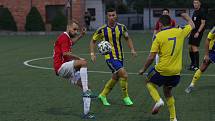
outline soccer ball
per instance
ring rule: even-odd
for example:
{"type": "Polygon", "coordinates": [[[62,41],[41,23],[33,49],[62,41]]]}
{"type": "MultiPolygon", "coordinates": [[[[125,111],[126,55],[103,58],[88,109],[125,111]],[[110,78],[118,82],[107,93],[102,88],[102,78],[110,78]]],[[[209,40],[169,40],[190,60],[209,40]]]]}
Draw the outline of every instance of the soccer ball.
{"type": "Polygon", "coordinates": [[[101,54],[104,55],[109,54],[111,51],[111,44],[107,41],[101,41],[98,45],[98,49],[101,54]]]}

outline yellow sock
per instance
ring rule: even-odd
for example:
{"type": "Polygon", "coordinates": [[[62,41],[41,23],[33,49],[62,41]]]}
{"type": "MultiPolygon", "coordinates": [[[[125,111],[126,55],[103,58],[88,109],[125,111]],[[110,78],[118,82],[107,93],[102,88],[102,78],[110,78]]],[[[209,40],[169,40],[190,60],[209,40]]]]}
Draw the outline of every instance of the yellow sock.
{"type": "Polygon", "coordinates": [[[191,85],[194,86],[195,85],[197,81],[200,77],[202,73],[200,69],[198,69],[195,73],[192,80],[191,85]]]}
{"type": "Polygon", "coordinates": [[[120,78],[119,81],[120,81],[120,85],[122,90],[123,98],[128,97],[128,84],[127,79],[123,78],[120,78]]]}
{"type": "Polygon", "coordinates": [[[175,101],[173,96],[168,98],[167,99],[167,104],[169,111],[170,115],[170,119],[171,121],[175,119],[173,118],[176,118],[176,114],[175,105],[175,101]]]}
{"type": "Polygon", "coordinates": [[[110,79],[105,85],[104,89],[103,90],[100,94],[100,95],[105,96],[107,96],[108,93],[109,95],[109,93],[112,89],[113,88],[117,81],[112,79],[110,79]]]}
{"type": "Polygon", "coordinates": [[[156,85],[152,83],[148,82],[146,85],[148,90],[149,90],[149,92],[155,102],[158,102],[160,100],[160,96],[156,88],[156,85]]]}

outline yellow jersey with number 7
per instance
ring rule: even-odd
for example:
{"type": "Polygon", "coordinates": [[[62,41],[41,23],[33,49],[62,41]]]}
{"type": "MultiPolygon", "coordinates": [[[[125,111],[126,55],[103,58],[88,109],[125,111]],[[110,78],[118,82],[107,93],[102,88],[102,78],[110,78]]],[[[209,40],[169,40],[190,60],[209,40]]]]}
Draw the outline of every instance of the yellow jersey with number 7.
{"type": "Polygon", "coordinates": [[[182,67],[182,54],[184,41],[187,36],[188,36],[192,29],[191,25],[187,25],[182,28],[165,28],[160,31],[154,38],[154,40],[152,44],[151,51],[149,52],[157,52],[159,56],[159,62],[155,66],[156,71],[157,71],[163,76],[167,76],[180,75],[180,74],[182,67]]]}

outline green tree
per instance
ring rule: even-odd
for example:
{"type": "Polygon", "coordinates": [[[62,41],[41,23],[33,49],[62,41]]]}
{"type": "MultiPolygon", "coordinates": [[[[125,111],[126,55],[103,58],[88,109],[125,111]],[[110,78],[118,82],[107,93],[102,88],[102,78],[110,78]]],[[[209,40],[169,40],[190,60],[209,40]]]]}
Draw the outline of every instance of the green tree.
{"type": "Polygon", "coordinates": [[[29,13],[26,18],[25,30],[28,31],[44,31],[45,29],[44,23],[42,18],[39,12],[36,7],[32,7],[29,13]]]}
{"type": "Polygon", "coordinates": [[[0,8],[2,9],[2,13],[0,17],[0,29],[3,30],[17,31],[17,28],[16,23],[11,13],[8,8],[0,8]]]}
{"type": "Polygon", "coordinates": [[[62,31],[66,30],[67,22],[67,17],[60,11],[58,11],[56,15],[52,21],[51,22],[53,32],[54,31],[62,31]]]}

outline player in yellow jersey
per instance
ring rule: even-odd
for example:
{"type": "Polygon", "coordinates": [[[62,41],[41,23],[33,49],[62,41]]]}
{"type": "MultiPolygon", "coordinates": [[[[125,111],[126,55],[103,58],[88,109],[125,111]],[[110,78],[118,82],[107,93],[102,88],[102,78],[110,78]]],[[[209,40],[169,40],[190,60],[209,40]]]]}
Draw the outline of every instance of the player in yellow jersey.
{"type": "Polygon", "coordinates": [[[117,17],[116,10],[115,10],[111,8],[107,11],[107,15],[108,21],[107,25],[104,25],[95,32],[90,43],[91,60],[95,63],[96,58],[94,50],[95,48],[96,42],[99,41],[104,40],[109,42],[112,46],[112,52],[109,54],[105,55],[105,59],[108,66],[112,71],[112,77],[106,84],[102,92],[100,93],[99,98],[102,102],[104,106],[105,105],[107,106],[111,104],[107,101],[107,96],[110,92],[116,83],[117,83],[119,80],[123,95],[123,101],[125,105],[132,105],[133,103],[130,98],[128,94],[128,75],[124,67],[123,66],[123,50],[121,40],[122,36],[127,42],[128,46],[131,50],[131,54],[136,57],[136,52],[133,46],[132,39],[129,37],[126,26],[117,22],[117,17]]]}
{"type": "Polygon", "coordinates": [[[177,121],[176,116],[175,105],[175,101],[173,96],[171,92],[173,87],[176,87],[180,80],[180,74],[182,67],[182,54],[184,41],[191,31],[195,26],[193,22],[189,16],[185,13],[181,13],[183,19],[184,18],[188,23],[189,24],[182,28],[179,28],[171,27],[171,18],[167,15],[162,15],[159,20],[161,22],[162,28],[160,32],[155,36],[151,49],[150,53],[144,66],[141,70],[140,68],[139,74],[142,75],[148,68],[152,63],[155,58],[157,52],[160,58],[159,62],[149,71],[147,75],[146,86],[149,91],[150,94],[155,102],[156,102],[152,110],[152,114],[157,114],[160,108],[164,105],[164,101],[163,100],[160,96],[157,90],[157,86],[163,86],[163,89],[164,95],[167,101],[167,106],[169,110],[170,116],[170,121],[177,121]]]}
{"type": "Polygon", "coordinates": [[[186,93],[190,93],[193,89],[197,81],[200,77],[203,72],[205,72],[205,71],[211,63],[215,63],[215,25],[209,33],[205,42],[205,54],[203,62],[200,67],[201,68],[197,70],[194,75],[191,83],[190,84],[185,90],[186,93]]]}

